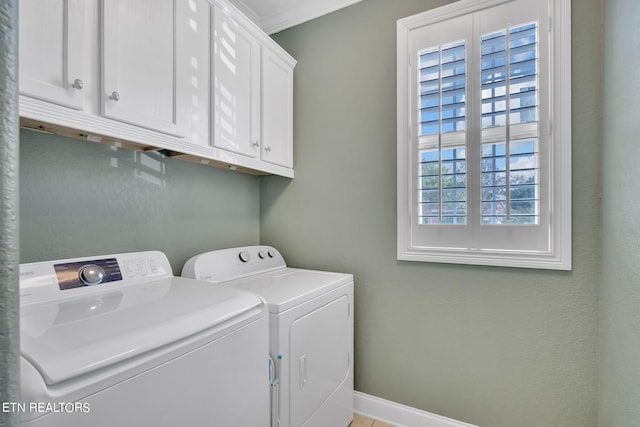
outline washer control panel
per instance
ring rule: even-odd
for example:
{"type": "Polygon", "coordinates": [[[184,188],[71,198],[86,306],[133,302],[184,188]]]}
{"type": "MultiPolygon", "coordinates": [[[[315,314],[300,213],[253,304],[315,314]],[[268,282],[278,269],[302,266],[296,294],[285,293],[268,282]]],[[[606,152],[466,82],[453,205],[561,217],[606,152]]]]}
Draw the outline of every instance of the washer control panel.
{"type": "Polygon", "coordinates": [[[171,267],[165,255],[158,251],[144,251],[118,254],[30,263],[20,265],[20,289],[21,303],[29,303],[47,298],[56,298],[79,292],[92,292],[91,288],[101,289],[112,286],[123,286],[173,276],[171,267]]]}
{"type": "Polygon", "coordinates": [[[54,268],[60,290],[64,290],[86,286],[94,286],[104,283],[118,281],[122,280],[122,274],[116,258],[102,259],[87,261],[54,264],[54,268]]]}

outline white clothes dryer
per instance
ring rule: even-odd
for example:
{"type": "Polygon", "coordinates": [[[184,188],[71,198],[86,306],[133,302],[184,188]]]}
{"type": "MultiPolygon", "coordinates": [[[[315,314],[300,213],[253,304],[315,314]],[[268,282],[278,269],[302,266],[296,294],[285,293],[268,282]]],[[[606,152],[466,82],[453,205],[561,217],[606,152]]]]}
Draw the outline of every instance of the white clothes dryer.
{"type": "Polygon", "coordinates": [[[22,425],[39,427],[186,426],[268,426],[270,422],[270,387],[268,363],[268,314],[264,302],[253,294],[240,290],[174,276],[166,256],[154,251],[22,264],[20,268],[21,388],[23,400],[17,408],[22,414],[22,425]]]}
{"type": "Polygon", "coordinates": [[[353,275],[347,274],[289,268],[282,256],[275,248],[266,246],[253,246],[213,251],[198,255],[190,259],[183,268],[181,275],[252,292],[266,300],[270,314],[270,350],[273,361],[272,386],[272,427],[347,427],[353,418],[353,302],[354,290],[353,275]]]}

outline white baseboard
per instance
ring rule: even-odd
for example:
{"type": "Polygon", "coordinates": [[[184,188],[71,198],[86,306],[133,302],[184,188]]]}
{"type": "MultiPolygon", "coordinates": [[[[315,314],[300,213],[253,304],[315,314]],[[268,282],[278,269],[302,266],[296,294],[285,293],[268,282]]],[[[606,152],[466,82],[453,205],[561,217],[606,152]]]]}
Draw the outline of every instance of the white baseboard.
{"type": "Polygon", "coordinates": [[[380,398],[355,391],[354,394],[354,412],[360,415],[392,425],[395,427],[479,427],[474,425],[462,422],[407,406],[380,398]]]}

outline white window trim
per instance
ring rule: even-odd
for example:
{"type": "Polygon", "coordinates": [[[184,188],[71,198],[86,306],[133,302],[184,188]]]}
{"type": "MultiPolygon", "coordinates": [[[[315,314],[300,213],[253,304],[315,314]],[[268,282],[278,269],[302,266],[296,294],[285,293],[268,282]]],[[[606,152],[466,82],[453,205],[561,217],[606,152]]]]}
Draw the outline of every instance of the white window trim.
{"type": "Polygon", "coordinates": [[[506,3],[515,0],[460,0],[449,5],[399,20],[397,24],[397,186],[397,260],[531,268],[561,270],[571,270],[572,265],[571,252],[572,238],[571,217],[571,62],[571,21],[570,0],[547,0],[552,18],[549,27],[551,31],[550,43],[551,101],[550,145],[552,147],[550,177],[550,201],[549,251],[490,250],[462,248],[458,249],[430,247],[413,243],[412,235],[413,227],[417,227],[416,210],[411,204],[410,192],[414,189],[411,164],[412,154],[410,119],[412,111],[410,92],[413,76],[410,70],[411,53],[409,49],[409,35],[412,30],[431,24],[506,3]]]}

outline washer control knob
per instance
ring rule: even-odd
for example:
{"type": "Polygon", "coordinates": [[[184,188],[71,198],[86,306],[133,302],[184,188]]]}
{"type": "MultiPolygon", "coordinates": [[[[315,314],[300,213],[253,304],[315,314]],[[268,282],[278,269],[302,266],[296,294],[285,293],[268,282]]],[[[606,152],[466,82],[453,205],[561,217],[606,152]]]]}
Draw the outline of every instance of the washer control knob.
{"type": "Polygon", "coordinates": [[[269,258],[271,258],[275,257],[275,252],[272,250],[268,250],[267,255],[268,253],[269,258]]]}
{"type": "Polygon", "coordinates": [[[250,261],[251,257],[248,251],[244,251],[244,250],[239,253],[239,258],[242,262],[246,263],[246,262],[250,261]]]}
{"type": "Polygon", "coordinates": [[[82,267],[79,272],[79,278],[84,284],[89,286],[96,285],[101,283],[105,276],[104,270],[100,266],[93,264],[89,264],[82,267]]]}
{"type": "Polygon", "coordinates": [[[264,251],[262,250],[261,249],[258,253],[259,258],[261,259],[265,259],[266,255],[264,251]]]}

